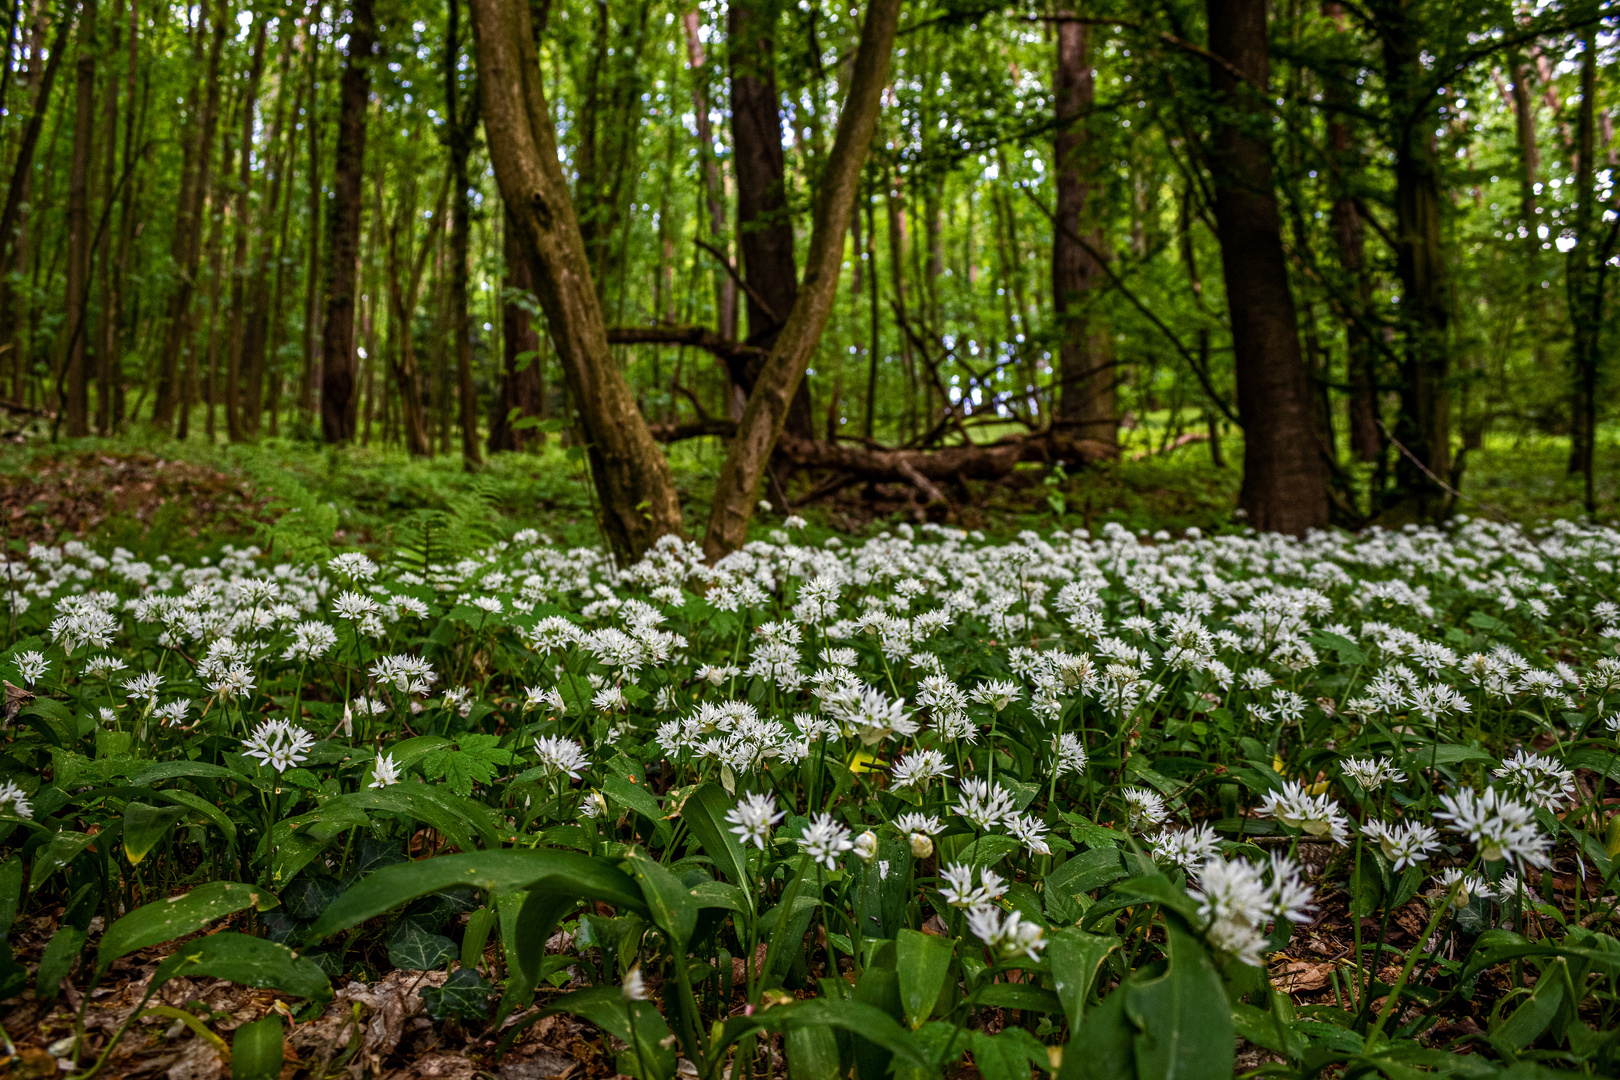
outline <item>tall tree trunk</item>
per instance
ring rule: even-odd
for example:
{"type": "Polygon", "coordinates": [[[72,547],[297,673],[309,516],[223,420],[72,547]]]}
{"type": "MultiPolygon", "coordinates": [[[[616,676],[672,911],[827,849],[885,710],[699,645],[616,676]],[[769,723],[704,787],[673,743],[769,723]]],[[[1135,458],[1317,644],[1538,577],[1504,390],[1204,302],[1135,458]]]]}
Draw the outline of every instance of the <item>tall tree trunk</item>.
{"type": "MultiPolygon", "coordinates": [[[[111,434],[113,426],[112,404],[116,394],[120,315],[120,303],[114,269],[118,238],[101,230],[95,252],[100,315],[96,344],[96,374],[97,396],[95,414],[95,429],[102,437],[111,434]]],[[[125,0],[117,0],[111,25],[113,29],[107,55],[106,103],[102,111],[103,124],[101,182],[103,206],[102,221],[111,224],[113,208],[118,196],[116,171],[119,119],[119,94],[114,63],[120,50],[125,0]]],[[[132,114],[134,81],[130,78],[127,88],[130,97],[127,107],[132,114]]]]}
{"type": "Polygon", "coordinates": [[[321,0],[313,0],[309,17],[308,66],[309,103],[304,117],[307,142],[306,196],[307,200],[305,236],[306,258],[303,305],[302,368],[298,397],[301,418],[307,424],[314,410],[314,391],[320,377],[319,368],[321,265],[322,185],[319,65],[321,0]]]}
{"type": "MultiPolygon", "coordinates": [[[[413,255],[412,250],[416,217],[414,178],[406,181],[404,194],[389,228],[387,248],[388,286],[392,324],[390,335],[391,364],[401,399],[402,440],[409,454],[418,457],[431,456],[432,450],[421,390],[421,381],[416,360],[414,322],[422,279],[443,222],[447,189],[442,189],[429,224],[429,231],[413,255]]],[[[379,228],[383,219],[383,179],[380,172],[376,180],[375,215],[379,228]]]]}
{"type": "Polygon", "coordinates": [[[833,308],[844,248],[867,154],[877,126],[882,93],[887,84],[901,0],[869,0],[845,101],[832,148],[827,157],[816,201],[805,273],[794,305],[756,382],[719,477],[704,542],[705,554],[713,561],[742,546],[767,463],[785,425],[790,405],[833,308]]]}
{"type": "Polygon", "coordinates": [[[1451,295],[1443,248],[1438,151],[1433,132],[1440,122],[1435,109],[1433,76],[1426,61],[1419,18],[1408,0],[1377,0],[1369,5],[1382,37],[1384,76],[1391,107],[1391,143],[1394,155],[1396,226],[1394,240],[1397,275],[1401,288],[1399,313],[1404,340],[1401,380],[1401,407],[1395,435],[1405,449],[1396,460],[1397,516],[1439,517],[1450,504],[1443,484],[1453,480],[1450,443],[1451,381],[1450,331],[1451,295]]]}
{"type": "Polygon", "coordinates": [[[1577,115],[1575,177],[1576,201],[1573,224],[1576,244],[1568,251],[1566,276],[1572,333],[1571,350],[1573,414],[1571,418],[1573,464],[1583,479],[1583,502],[1587,515],[1596,515],[1595,484],[1595,459],[1599,346],[1602,323],[1602,292],[1598,272],[1597,205],[1595,119],[1597,41],[1594,27],[1585,31],[1580,71],[1580,102],[1577,115]]]}
{"type": "MultiPolygon", "coordinates": [[[[544,441],[544,434],[513,426],[520,420],[544,418],[546,414],[542,344],[526,304],[513,298],[502,302],[503,346],[502,376],[497,406],[492,415],[488,447],[491,452],[522,450],[544,441]]],[[[519,246],[515,228],[508,213],[502,230],[505,276],[503,293],[533,294],[534,289],[531,269],[519,246]]]]}
{"type": "MultiPolygon", "coordinates": [[[[708,213],[712,246],[724,253],[730,249],[727,236],[725,194],[719,164],[715,154],[710,116],[708,71],[705,52],[699,33],[701,13],[694,8],[683,15],[683,26],[693,78],[693,101],[704,187],[705,205],[708,213]]],[[[731,275],[722,268],[713,269],[717,331],[724,339],[733,340],[737,337],[737,286],[731,275]]]]}
{"type": "Polygon", "coordinates": [[[96,75],[96,0],[85,0],[79,23],[73,139],[69,171],[66,221],[68,240],[63,350],[61,360],[61,383],[64,388],[66,429],[69,437],[83,437],[89,434],[87,350],[87,323],[93,241],[90,217],[91,194],[90,187],[95,131],[94,103],[96,75]]]}
{"type": "Polygon", "coordinates": [[[451,323],[457,365],[463,464],[470,471],[482,463],[478,441],[478,411],[472,367],[471,324],[468,311],[468,268],[472,210],[469,190],[468,161],[477,124],[476,94],[470,104],[463,101],[457,64],[460,52],[460,0],[448,0],[444,68],[447,122],[453,191],[451,201],[451,260],[450,291],[451,323]]]}
{"type": "Polygon", "coordinates": [[[1088,53],[1087,28],[1067,12],[1059,12],[1054,88],[1056,134],[1054,140],[1056,201],[1052,261],[1053,309],[1062,335],[1059,352],[1056,423],[1083,437],[1117,446],[1118,425],[1115,413],[1114,374],[1109,333],[1090,315],[1104,288],[1105,276],[1098,258],[1106,249],[1106,242],[1090,203],[1100,195],[1096,163],[1088,152],[1089,137],[1087,127],[1094,100],[1094,83],[1088,53]]]}
{"type": "Polygon", "coordinates": [[[607,539],[621,560],[638,559],[661,536],[682,533],[681,513],[668,465],[638,411],[628,383],[609,350],[602,313],[573,206],[558,157],[556,136],[536,61],[528,5],[521,0],[471,0],[487,144],[503,199],[509,207],[518,244],[528,262],[580,422],[607,539]]]}
{"type": "Polygon", "coordinates": [[[329,216],[325,287],[325,310],[322,327],[320,411],[323,437],[327,443],[347,443],[353,439],[356,413],[354,331],[361,217],[363,210],[362,187],[369,101],[370,68],[376,36],[372,0],[351,0],[347,51],[340,89],[340,108],[329,216]]]}
{"type": "Polygon", "coordinates": [[[273,237],[265,229],[254,230],[261,239],[253,255],[246,291],[246,313],[241,336],[239,366],[242,389],[242,434],[251,439],[260,431],[264,388],[269,374],[266,352],[273,363],[275,343],[270,343],[272,312],[278,314],[291,199],[282,202],[287,168],[291,155],[291,138],[285,138],[287,109],[291,105],[295,116],[304,99],[304,85],[300,80],[289,103],[291,60],[299,33],[285,32],[276,82],[277,93],[276,114],[266,143],[268,183],[261,220],[273,222],[279,211],[280,223],[273,237]],[[271,264],[276,267],[274,291],[271,282],[271,264]]]}
{"type": "Polygon", "coordinates": [[[244,300],[248,284],[248,261],[254,229],[251,220],[251,202],[253,147],[258,92],[263,65],[268,19],[260,15],[257,20],[242,108],[239,161],[234,210],[234,241],[228,314],[231,324],[231,335],[226,347],[225,391],[223,397],[224,414],[228,436],[231,442],[241,442],[247,429],[242,383],[244,375],[252,378],[252,372],[243,371],[243,354],[247,331],[248,307],[244,300]]]}
{"type": "Polygon", "coordinates": [[[1206,0],[1209,33],[1211,86],[1217,97],[1210,163],[1215,183],[1215,209],[1232,330],[1239,412],[1245,431],[1244,475],[1240,501],[1256,529],[1301,535],[1330,522],[1324,461],[1314,425],[1294,303],[1288,279],[1269,148],[1262,133],[1270,126],[1265,96],[1269,75],[1266,0],[1206,0]]]}

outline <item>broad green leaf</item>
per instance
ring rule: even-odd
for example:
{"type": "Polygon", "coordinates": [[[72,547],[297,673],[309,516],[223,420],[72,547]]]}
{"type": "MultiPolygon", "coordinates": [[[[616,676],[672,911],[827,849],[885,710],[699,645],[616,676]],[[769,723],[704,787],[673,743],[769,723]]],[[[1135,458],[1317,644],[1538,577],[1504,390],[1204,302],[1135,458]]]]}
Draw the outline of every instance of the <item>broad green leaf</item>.
{"type": "Polygon", "coordinates": [[[457,885],[467,885],[499,894],[527,889],[546,878],[570,884],[578,896],[587,896],[619,907],[645,912],[646,906],[634,881],[606,861],[571,852],[544,850],[501,850],[450,855],[384,867],[366,876],[333,902],[307,934],[306,941],[313,943],[425,895],[457,885]]]}
{"type": "Polygon", "coordinates": [[[1050,990],[1027,983],[994,983],[980,991],[977,1001],[981,1006],[1059,1014],[1063,1012],[1062,1003],[1058,996],[1050,990]]]}
{"type": "MultiPolygon", "coordinates": [[[[1128,982],[1107,996],[1096,1008],[1088,1010],[1080,1026],[1072,1030],[1071,1038],[1065,1050],[1058,1080],[1138,1080],[1135,1049],[1138,1032],[1126,1015],[1125,1002],[1132,983],[1128,982]]],[[[1144,1070],[1140,1077],[1147,1080],[1154,1075],[1144,1070]]]]}
{"type": "Polygon", "coordinates": [[[1016,1026],[1010,1026],[996,1035],[977,1030],[969,1032],[969,1044],[975,1064],[984,1080],[1029,1080],[1032,1066],[1043,1070],[1051,1070],[1051,1061],[1045,1047],[1026,1030],[1016,1026]]]}
{"type": "Polygon", "coordinates": [[[41,1001],[52,1001],[57,996],[62,980],[68,976],[79,957],[85,944],[86,936],[85,931],[73,926],[60,926],[42,952],[36,978],[36,994],[41,1001]]]}
{"type": "Polygon", "coordinates": [[[804,1026],[791,1030],[784,1036],[784,1043],[789,1080],[839,1080],[841,1073],[837,1040],[833,1031],[828,1028],[804,1026]]]}
{"type": "Polygon", "coordinates": [[[458,954],[453,942],[446,936],[427,930],[411,919],[407,918],[399,921],[388,942],[388,955],[390,963],[403,970],[424,971],[437,969],[458,954]]]}
{"type": "Polygon", "coordinates": [[[609,775],[604,780],[602,789],[605,794],[615,800],[622,806],[634,811],[656,825],[662,824],[663,814],[656,799],[646,788],[627,779],[616,775],[609,775]]]}
{"type": "Polygon", "coordinates": [[[23,878],[23,865],[20,857],[15,855],[0,865],[0,939],[7,937],[19,908],[23,878]]]}
{"type": "Polygon", "coordinates": [[[135,787],[151,787],[165,780],[181,778],[201,778],[227,780],[246,785],[256,784],[254,779],[236,771],[220,766],[202,762],[178,761],[155,764],[132,777],[129,782],[135,787]]]}
{"type": "Polygon", "coordinates": [[[123,846],[125,854],[131,865],[138,865],[162,839],[173,825],[186,812],[184,807],[159,808],[137,801],[130,801],[126,806],[123,818],[123,846]]]}
{"type": "Polygon", "coordinates": [[[1125,1010],[1140,1031],[1133,1043],[1140,1074],[1167,1080],[1228,1080],[1232,1076],[1235,1044],[1231,1009],[1221,980],[1199,940],[1175,918],[1167,917],[1169,964],[1163,976],[1125,987],[1125,1010]]]}
{"type": "Polygon", "coordinates": [[[983,836],[964,847],[955,857],[955,861],[974,866],[993,867],[1008,855],[1017,850],[1021,844],[1012,837],[997,834],[983,836]]]}
{"type": "Polygon", "coordinates": [[[34,857],[29,884],[29,892],[33,894],[53,874],[73,861],[92,841],[93,837],[83,833],[63,831],[55,834],[49,842],[34,857]]]}
{"type": "Polygon", "coordinates": [[[638,848],[627,855],[626,864],[639,885],[654,922],[677,942],[677,953],[684,953],[684,946],[695,928],[698,908],[689,889],[668,870],[638,848]]]}
{"type": "Polygon", "coordinates": [[[905,1063],[922,1069],[931,1070],[933,1064],[922,1051],[918,1042],[906,1028],[882,1009],[856,1000],[821,997],[779,1005],[758,1015],[759,1027],[775,1031],[790,1032],[802,1027],[836,1027],[860,1036],[880,1046],[905,1063]]]}
{"type": "Polygon", "coordinates": [[[732,884],[745,888],[750,886],[745,849],[736,835],[731,832],[725,816],[735,805],[735,801],[717,785],[710,783],[700,787],[688,797],[680,812],[683,819],[703,850],[732,884]]]}
{"type": "Polygon", "coordinates": [[[284,945],[233,932],[225,931],[188,942],[159,966],[149,986],[154,990],[170,979],[182,975],[188,977],[207,976],[224,979],[257,989],[275,989],[316,1001],[327,1001],[333,996],[328,978],[314,959],[299,956],[284,945]]]}
{"type": "Polygon", "coordinates": [[[482,1020],[488,1018],[490,1001],[496,988],[470,967],[462,967],[452,973],[441,987],[425,987],[419,992],[425,1008],[432,1017],[442,1020],[452,1016],[468,1019],[482,1020]]]}
{"type": "Polygon", "coordinates": [[[1092,934],[1073,927],[1065,927],[1050,935],[1046,955],[1056,984],[1057,994],[1072,1031],[1078,1029],[1084,1014],[1084,1004],[1092,982],[1108,954],[1122,945],[1117,936],[1092,934]]]}
{"type": "Polygon", "coordinates": [[[233,1035],[231,1045],[231,1080],[277,1080],[284,1064],[284,1031],[283,1020],[279,1014],[272,1013],[263,1018],[238,1027],[233,1035]]]}
{"type": "Polygon", "coordinates": [[[257,886],[221,881],[200,886],[187,893],[145,905],[119,919],[104,934],[98,947],[98,969],[103,972],[114,960],[129,953],[198,931],[214,921],[250,907],[263,911],[276,906],[279,902],[273,894],[257,886]]]}
{"type": "Polygon", "coordinates": [[[192,811],[206,819],[219,829],[229,845],[234,847],[237,837],[236,826],[229,816],[216,805],[191,792],[179,789],[155,790],[154,797],[168,801],[192,811]]]}
{"type": "Polygon", "coordinates": [[[942,992],[951,967],[955,939],[929,935],[902,928],[896,937],[897,969],[901,999],[907,1021],[914,1031],[929,1019],[942,992]]]}
{"type": "Polygon", "coordinates": [[[1553,958],[1543,970],[1532,993],[1491,1032],[1492,1040],[1517,1052],[1527,1047],[1547,1029],[1565,998],[1565,990],[1568,980],[1563,969],[1567,961],[1561,958],[1553,958]]]}
{"type": "Polygon", "coordinates": [[[1125,876],[1120,849],[1113,847],[1100,847],[1080,853],[1070,858],[1047,875],[1044,887],[1048,890],[1057,890],[1070,895],[1076,895],[1106,886],[1125,876]]]}

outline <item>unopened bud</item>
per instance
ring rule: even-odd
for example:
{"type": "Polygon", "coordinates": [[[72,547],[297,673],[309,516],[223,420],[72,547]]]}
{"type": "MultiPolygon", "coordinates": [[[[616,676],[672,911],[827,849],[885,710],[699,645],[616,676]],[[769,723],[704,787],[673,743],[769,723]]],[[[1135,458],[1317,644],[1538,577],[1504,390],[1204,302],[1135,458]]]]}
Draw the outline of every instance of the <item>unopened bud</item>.
{"type": "Polygon", "coordinates": [[[874,833],[868,830],[855,837],[853,843],[853,853],[863,861],[868,861],[876,854],[878,841],[874,833]]]}
{"type": "Polygon", "coordinates": [[[915,832],[910,835],[910,847],[913,857],[920,860],[929,858],[933,854],[934,846],[932,839],[926,833],[915,832]]]}

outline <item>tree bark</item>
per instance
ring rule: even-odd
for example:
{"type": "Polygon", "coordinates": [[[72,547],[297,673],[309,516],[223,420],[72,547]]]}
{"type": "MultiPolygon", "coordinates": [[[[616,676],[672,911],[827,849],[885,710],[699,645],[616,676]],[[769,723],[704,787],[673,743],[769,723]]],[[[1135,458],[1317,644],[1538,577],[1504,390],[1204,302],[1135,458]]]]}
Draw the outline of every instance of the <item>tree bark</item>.
{"type": "MultiPolygon", "coordinates": [[[[515,300],[505,300],[502,305],[503,335],[503,361],[500,394],[492,417],[488,445],[490,452],[523,450],[543,442],[545,434],[513,426],[519,420],[546,417],[544,371],[540,336],[525,305],[515,300]]],[[[518,244],[515,227],[507,213],[503,235],[505,289],[516,292],[533,294],[534,287],[531,269],[518,244]]]]}
{"type": "Polygon", "coordinates": [[[1294,303],[1288,278],[1266,132],[1271,122],[1264,97],[1269,75],[1266,0],[1207,0],[1211,87],[1217,97],[1210,161],[1215,184],[1215,210],[1232,329],[1239,413],[1245,431],[1244,476],[1240,501],[1255,529],[1300,535],[1329,523],[1326,472],[1314,425],[1294,303]]]}
{"type": "Polygon", "coordinates": [[[320,410],[323,438],[328,443],[348,443],[354,438],[356,413],[354,332],[360,232],[363,206],[362,187],[369,101],[370,66],[376,39],[372,0],[352,0],[347,52],[340,90],[340,109],[329,215],[325,289],[326,298],[322,329],[320,410]]]}
{"type": "MultiPolygon", "coordinates": [[[[705,203],[709,218],[712,245],[722,252],[728,250],[724,186],[714,149],[708,92],[708,80],[705,51],[699,35],[701,13],[694,8],[683,15],[683,28],[687,43],[689,64],[692,69],[694,111],[702,164],[705,203]]],[[[724,338],[735,339],[737,335],[737,290],[735,280],[722,268],[716,268],[713,273],[716,302],[716,324],[718,332],[724,338]]]]}
{"type": "Polygon", "coordinates": [[[96,0],[85,0],[79,22],[73,138],[69,170],[66,215],[68,249],[65,286],[64,343],[60,362],[67,435],[76,438],[89,435],[87,321],[93,241],[90,214],[91,195],[90,188],[95,129],[94,105],[96,74],[96,0]]]}
{"type": "Polygon", "coordinates": [[[1597,213],[1595,118],[1597,41],[1593,29],[1584,33],[1580,78],[1581,100],[1577,111],[1575,178],[1576,200],[1573,217],[1574,245],[1567,254],[1566,276],[1572,333],[1571,350],[1573,414],[1571,418],[1572,463],[1583,478],[1583,502],[1587,515],[1596,515],[1595,482],[1595,455],[1598,375],[1603,298],[1598,273],[1596,222],[1597,213]]]}
{"type": "MultiPolygon", "coordinates": [[[[160,363],[152,419],[155,428],[170,429],[182,391],[181,379],[183,363],[192,349],[191,310],[202,254],[203,212],[212,174],[212,151],[217,128],[221,89],[220,62],[230,16],[230,0],[219,0],[212,28],[212,40],[201,88],[193,89],[192,103],[201,89],[202,100],[196,121],[196,136],[188,142],[184,152],[190,159],[183,162],[171,253],[176,267],[176,282],[168,303],[165,338],[160,363]]],[[[208,9],[199,7],[200,15],[208,9]]]]}
{"type": "Polygon", "coordinates": [[[705,554],[712,562],[742,546],[770,455],[785,426],[789,408],[833,308],[844,249],[865,160],[876,129],[883,91],[887,83],[901,0],[869,0],[846,99],[821,178],[804,277],[795,302],[750,395],[717,484],[704,543],[705,554]]]}
{"type": "Polygon", "coordinates": [[[1087,28],[1067,12],[1059,12],[1054,89],[1056,134],[1054,140],[1056,203],[1052,260],[1053,307],[1062,335],[1059,353],[1056,422],[1085,437],[1117,445],[1113,364],[1109,334],[1090,315],[1106,282],[1103,270],[1092,253],[1106,251],[1105,240],[1089,204],[1101,194],[1094,163],[1088,156],[1088,117],[1094,102],[1093,76],[1088,54],[1087,28]],[[1089,239],[1085,246],[1077,241],[1082,235],[1089,239]]]}
{"type": "Polygon", "coordinates": [[[472,208],[469,190],[468,161],[477,124],[477,110],[463,101],[457,64],[460,52],[460,0],[448,0],[446,37],[443,64],[452,184],[451,207],[451,263],[450,286],[451,325],[456,355],[464,467],[470,471],[481,465],[476,394],[472,368],[471,324],[468,309],[468,273],[472,208]]]}
{"type": "Polygon", "coordinates": [[[312,0],[309,21],[309,39],[307,44],[309,101],[304,123],[307,139],[307,203],[305,241],[307,249],[304,286],[302,352],[303,362],[298,397],[301,419],[307,424],[314,407],[314,389],[319,378],[318,363],[321,268],[321,258],[322,191],[320,153],[320,120],[321,100],[319,80],[320,42],[319,36],[321,9],[319,0],[312,0]]]}
{"type": "Polygon", "coordinates": [[[246,428],[242,388],[243,372],[243,347],[247,330],[247,305],[243,298],[248,284],[248,259],[254,230],[251,222],[252,154],[258,92],[262,72],[268,20],[260,15],[255,34],[243,100],[238,171],[234,213],[235,221],[229,312],[231,323],[231,336],[227,346],[225,384],[223,402],[227,433],[231,442],[242,441],[246,428]]]}
{"type": "Polygon", "coordinates": [[[637,410],[633,394],[609,350],[603,318],[574,209],[558,157],[556,135],[536,60],[528,6],[520,0],[471,0],[487,142],[501,193],[511,214],[518,245],[530,265],[537,292],[586,440],[586,451],[600,503],[603,529],[619,559],[635,561],[661,536],[682,534],[681,512],[668,465],[637,410]]]}

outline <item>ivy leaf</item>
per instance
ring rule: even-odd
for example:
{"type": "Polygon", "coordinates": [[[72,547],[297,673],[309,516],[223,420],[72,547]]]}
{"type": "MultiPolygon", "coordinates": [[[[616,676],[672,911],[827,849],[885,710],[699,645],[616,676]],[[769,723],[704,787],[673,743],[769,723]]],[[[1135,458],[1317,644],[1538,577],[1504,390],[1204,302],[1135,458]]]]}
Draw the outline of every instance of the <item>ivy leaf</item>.
{"type": "Polygon", "coordinates": [[[488,1016],[490,1000],[496,988],[472,969],[463,967],[452,973],[442,987],[425,987],[419,992],[425,1008],[434,1019],[441,1020],[453,1016],[469,1019],[484,1019],[488,1016]]]}
{"type": "Polygon", "coordinates": [[[425,930],[415,920],[405,919],[400,921],[388,944],[389,961],[396,967],[407,970],[426,971],[436,969],[457,955],[458,950],[448,937],[425,930]]]}

